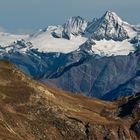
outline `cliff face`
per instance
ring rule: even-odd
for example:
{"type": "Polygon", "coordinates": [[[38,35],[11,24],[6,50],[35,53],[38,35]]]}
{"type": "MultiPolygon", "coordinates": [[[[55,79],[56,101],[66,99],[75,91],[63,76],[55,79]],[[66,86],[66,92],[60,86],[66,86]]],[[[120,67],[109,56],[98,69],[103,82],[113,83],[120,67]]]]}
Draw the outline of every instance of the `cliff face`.
{"type": "Polygon", "coordinates": [[[0,61],[0,140],[65,140],[139,140],[140,138],[140,93],[133,97],[124,98],[114,102],[106,102],[99,100],[95,99],[91,99],[83,96],[78,95],[68,94],[63,91],[57,89],[53,89],[37,82],[28,77],[18,70],[12,65],[7,62],[0,61]]]}

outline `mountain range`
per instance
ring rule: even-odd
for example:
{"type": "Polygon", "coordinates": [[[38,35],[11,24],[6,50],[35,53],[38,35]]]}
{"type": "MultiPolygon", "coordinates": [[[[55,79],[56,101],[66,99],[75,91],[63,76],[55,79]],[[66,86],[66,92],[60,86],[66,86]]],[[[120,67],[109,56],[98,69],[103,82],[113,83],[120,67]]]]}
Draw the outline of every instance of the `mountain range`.
{"type": "Polygon", "coordinates": [[[71,17],[67,22],[62,25],[54,26],[50,26],[35,33],[30,35],[14,35],[7,33],[0,33],[0,59],[9,61],[14,64],[25,73],[29,75],[33,78],[41,82],[54,87],[77,94],[81,94],[86,96],[93,97],[106,100],[113,100],[120,97],[125,96],[132,95],[136,93],[140,92],[140,48],[139,50],[140,42],[140,29],[138,25],[132,25],[122,20],[115,12],[108,11],[100,18],[95,18],[91,21],[87,21],[81,17],[71,17]]]}

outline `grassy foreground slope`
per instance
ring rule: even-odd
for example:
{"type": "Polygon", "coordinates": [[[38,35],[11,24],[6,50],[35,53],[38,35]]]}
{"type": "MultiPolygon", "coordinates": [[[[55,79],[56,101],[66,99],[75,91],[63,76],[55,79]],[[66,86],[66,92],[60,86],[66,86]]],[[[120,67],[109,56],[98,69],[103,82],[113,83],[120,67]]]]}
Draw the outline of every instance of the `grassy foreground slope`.
{"type": "Polygon", "coordinates": [[[134,97],[123,98],[118,101],[112,102],[106,102],[99,100],[95,99],[91,99],[83,96],[70,94],[60,90],[52,88],[35,81],[18,70],[12,65],[8,62],[4,61],[0,61],[0,140],[139,140],[140,130],[140,121],[139,123],[140,115],[140,94],[138,94],[134,97]]]}

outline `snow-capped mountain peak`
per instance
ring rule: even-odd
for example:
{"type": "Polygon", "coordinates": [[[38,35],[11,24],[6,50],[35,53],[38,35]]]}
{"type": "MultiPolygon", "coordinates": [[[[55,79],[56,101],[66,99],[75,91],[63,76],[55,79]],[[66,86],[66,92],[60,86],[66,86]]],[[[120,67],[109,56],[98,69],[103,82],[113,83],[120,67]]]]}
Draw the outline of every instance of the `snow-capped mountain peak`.
{"type": "Polygon", "coordinates": [[[81,17],[79,16],[75,17],[71,17],[64,25],[64,33],[69,37],[67,38],[71,38],[71,34],[76,36],[79,35],[79,34],[84,32],[87,26],[87,21],[81,17]]]}
{"type": "Polygon", "coordinates": [[[86,31],[90,33],[91,34],[92,32],[92,38],[96,40],[100,40],[104,39],[109,40],[122,41],[126,39],[130,39],[128,38],[133,37],[137,34],[136,33],[132,26],[126,22],[123,21],[115,12],[107,11],[103,16],[95,21],[95,20],[89,26],[86,31]]]}
{"type": "Polygon", "coordinates": [[[58,27],[53,33],[54,36],[58,38],[61,38],[70,39],[68,40],[72,39],[73,36],[77,36],[80,35],[85,32],[85,30],[87,27],[88,22],[86,20],[79,16],[74,16],[76,17],[70,17],[67,21],[63,26],[58,26],[58,27]]]}
{"type": "Polygon", "coordinates": [[[105,11],[107,12],[103,15],[102,19],[108,21],[109,22],[114,21],[112,22],[117,22],[118,24],[122,24],[123,22],[121,18],[114,12],[110,11],[105,11]]]}

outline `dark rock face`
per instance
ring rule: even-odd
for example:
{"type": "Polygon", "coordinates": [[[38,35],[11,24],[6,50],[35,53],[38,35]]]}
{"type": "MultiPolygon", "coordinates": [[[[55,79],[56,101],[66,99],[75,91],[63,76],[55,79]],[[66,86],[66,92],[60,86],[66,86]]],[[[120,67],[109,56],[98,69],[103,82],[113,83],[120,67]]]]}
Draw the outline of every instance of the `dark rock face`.
{"type": "Polygon", "coordinates": [[[132,129],[136,134],[140,139],[140,121],[136,122],[132,127],[132,129]]]}
{"type": "Polygon", "coordinates": [[[120,56],[99,58],[96,56],[90,56],[86,57],[82,63],[75,63],[73,64],[78,64],[71,67],[64,67],[66,68],[62,70],[64,71],[60,71],[51,76],[48,80],[44,80],[46,81],[54,83],[60,88],[73,92],[83,93],[83,94],[88,96],[101,98],[103,99],[110,100],[123,96],[128,96],[140,91],[139,88],[140,83],[139,80],[139,54],[138,56],[136,52],[135,54],[131,54],[128,56],[120,56]],[[55,76],[58,75],[60,76],[55,76]]]}

